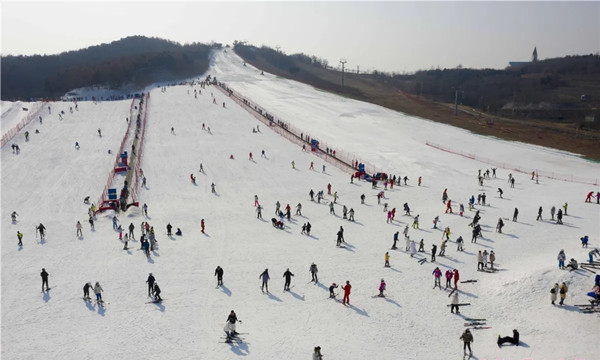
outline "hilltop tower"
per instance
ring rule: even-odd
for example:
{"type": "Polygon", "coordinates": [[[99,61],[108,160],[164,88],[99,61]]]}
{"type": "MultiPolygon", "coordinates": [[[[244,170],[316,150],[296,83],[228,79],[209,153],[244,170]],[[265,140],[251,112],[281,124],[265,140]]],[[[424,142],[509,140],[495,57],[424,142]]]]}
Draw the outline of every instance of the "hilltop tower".
{"type": "Polygon", "coordinates": [[[532,54],[532,62],[537,62],[538,60],[537,48],[535,46],[532,54]]]}

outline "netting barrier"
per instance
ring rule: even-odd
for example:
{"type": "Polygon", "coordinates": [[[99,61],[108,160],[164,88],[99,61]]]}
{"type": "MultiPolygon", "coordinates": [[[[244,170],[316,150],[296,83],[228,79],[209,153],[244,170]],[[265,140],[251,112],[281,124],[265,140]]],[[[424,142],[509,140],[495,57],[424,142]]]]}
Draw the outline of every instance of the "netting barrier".
{"type": "Polygon", "coordinates": [[[590,185],[598,185],[599,183],[598,178],[594,179],[590,178],[578,177],[571,174],[564,174],[531,168],[525,168],[504,162],[501,162],[474,154],[467,153],[445,147],[441,145],[426,141],[426,145],[437,149],[443,151],[468,158],[474,160],[491,165],[496,167],[523,173],[529,175],[533,172],[538,176],[550,179],[566,181],[590,185]]]}
{"type": "MultiPolygon", "coordinates": [[[[255,102],[244,96],[231,88],[224,83],[219,83],[216,87],[247,111],[273,131],[294,143],[301,145],[306,145],[307,151],[311,151],[311,144],[310,140],[314,138],[309,134],[286,122],[282,119],[271,112],[266,110],[255,102]]],[[[357,169],[356,164],[360,163],[365,165],[365,173],[372,174],[383,171],[375,166],[361,159],[356,155],[346,151],[334,148],[324,141],[319,140],[319,147],[310,153],[333,165],[342,170],[353,174],[357,169]],[[330,149],[330,153],[323,149],[330,149]],[[332,154],[335,150],[335,155],[332,154]]]]}
{"type": "Polygon", "coordinates": [[[2,147],[15,137],[18,132],[26,126],[34,119],[39,117],[42,111],[47,103],[45,100],[41,105],[35,112],[31,112],[23,119],[16,125],[4,134],[1,139],[1,143],[0,147],[2,147]]]}
{"type": "Polygon", "coordinates": [[[134,185],[131,189],[131,194],[133,202],[137,202],[138,197],[139,185],[139,181],[143,176],[143,171],[141,167],[144,145],[145,133],[146,125],[148,114],[148,106],[150,99],[150,93],[148,92],[145,97],[144,102],[144,109],[142,118],[142,122],[140,132],[140,136],[137,149],[137,155],[136,162],[134,170],[134,185]]]}

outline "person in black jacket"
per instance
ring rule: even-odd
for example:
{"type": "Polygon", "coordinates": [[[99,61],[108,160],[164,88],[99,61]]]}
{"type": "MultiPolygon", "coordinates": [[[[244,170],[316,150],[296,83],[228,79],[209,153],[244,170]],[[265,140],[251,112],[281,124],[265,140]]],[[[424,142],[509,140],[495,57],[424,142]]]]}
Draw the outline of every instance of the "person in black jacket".
{"type": "Polygon", "coordinates": [[[84,294],[83,298],[84,297],[86,299],[91,299],[89,295],[90,288],[92,288],[92,286],[90,282],[89,282],[85,284],[83,288],[84,294]]]}
{"type": "Polygon", "coordinates": [[[148,277],[146,283],[147,281],[148,287],[148,296],[150,296],[152,291],[153,291],[154,287],[155,279],[152,274],[151,272],[148,277]]]}
{"type": "Polygon", "coordinates": [[[291,277],[295,275],[294,274],[290,272],[289,267],[283,275],[284,279],[285,277],[284,291],[289,291],[290,289],[291,277]]]}
{"type": "Polygon", "coordinates": [[[44,290],[44,285],[46,286],[46,290],[49,290],[48,282],[48,278],[49,274],[46,272],[45,268],[43,268],[41,273],[40,274],[42,278],[42,293],[44,290]]]}
{"type": "Polygon", "coordinates": [[[224,330],[227,336],[227,339],[230,340],[230,339],[238,334],[236,330],[236,323],[238,320],[241,324],[242,321],[238,319],[234,311],[232,310],[227,319],[226,323],[224,327],[224,330]]]}
{"type": "Polygon", "coordinates": [[[519,346],[519,333],[515,328],[513,331],[513,335],[511,338],[510,336],[502,337],[499,334],[498,337],[497,343],[499,347],[500,346],[505,343],[509,343],[514,345],[519,346]]]}
{"type": "Polygon", "coordinates": [[[217,276],[217,286],[222,286],[223,284],[222,279],[224,271],[223,270],[220,266],[216,266],[218,267],[215,270],[215,276],[217,276]]]}
{"type": "Polygon", "coordinates": [[[155,284],[154,282],[154,297],[156,302],[162,301],[162,298],[160,296],[161,290],[156,282],[155,284]]]}

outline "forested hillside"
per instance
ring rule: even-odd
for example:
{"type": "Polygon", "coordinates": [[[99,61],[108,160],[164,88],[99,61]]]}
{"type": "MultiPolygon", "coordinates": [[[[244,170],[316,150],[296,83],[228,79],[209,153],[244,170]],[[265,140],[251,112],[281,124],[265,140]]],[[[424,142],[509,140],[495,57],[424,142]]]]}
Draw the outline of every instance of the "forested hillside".
{"type": "Polygon", "coordinates": [[[201,74],[208,69],[208,58],[211,47],[220,47],[220,43],[209,45],[197,43],[182,45],[178,43],[162,39],[133,36],[109,43],[54,55],[12,56],[2,56],[1,69],[2,75],[1,84],[2,100],[9,100],[35,98],[57,98],[72,89],[95,85],[108,86],[112,88],[119,88],[125,85],[141,88],[158,81],[172,81],[201,74]]]}

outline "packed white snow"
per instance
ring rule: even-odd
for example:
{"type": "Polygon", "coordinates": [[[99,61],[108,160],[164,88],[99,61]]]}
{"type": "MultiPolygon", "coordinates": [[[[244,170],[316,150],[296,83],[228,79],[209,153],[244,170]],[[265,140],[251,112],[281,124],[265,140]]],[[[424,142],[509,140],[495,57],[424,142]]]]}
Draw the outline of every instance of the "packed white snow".
{"type": "Polygon", "coordinates": [[[79,102],[76,113],[67,112],[72,103],[50,103],[52,113],[45,116],[43,124],[30,124],[28,143],[20,133],[14,138],[22,152],[13,155],[10,146],[2,147],[2,359],[234,359],[310,359],[314,346],[321,346],[326,359],[457,359],[463,355],[461,336],[466,318],[485,318],[488,329],[474,329],[473,356],[478,359],[594,359],[598,357],[598,314],[583,314],[573,305],[586,303],[595,278],[591,271],[559,271],[556,258],[562,248],[570,258],[585,262],[589,250],[600,245],[600,204],[583,202],[588,191],[599,192],[598,186],[546,179],[532,180],[530,175],[515,172],[515,189],[507,183],[510,170],[498,168],[497,175],[478,186],[477,173],[492,167],[424,145],[426,140],[490,157],[501,157],[511,164],[591,178],[599,177],[599,165],[555,150],[497,140],[326,93],[243,66],[240,58],[229,52],[217,52],[209,73],[286,121],[341,152],[349,152],[391,174],[409,177],[408,184],[385,190],[385,197],[378,205],[375,188],[363,181],[350,182],[350,172],[332,166],[272,131],[212,85],[193,96],[199,86],[175,86],[151,91],[142,166],[148,186],[140,190],[140,205],[148,203],[147,219],[136,206],[117,216],[124,229],[134,223],[135,240],[126,251],[112,227],[112,210],[98,214],[94,232],[90,230],[84,196],[96,200],[104,186],[126,129],[131,101],[79,102]],[[461,308],[461,315],[450,314],[450,289],[432,289],[434,268],[459,270],[461,280],[475,279],[476,283],[458,283],[460,302],[472,304],[461,308]],[[414,221],[401,210],[405,201],[420,218],[420,226],[407,232],[412,240],[424,239],[426,252],[411,258],[406,252],[402,230],[414,221]],[[139,250],[140,223],[147,220],[157,233],[158,249],[148,258],[139,250]],[[232,308],[241,320],[242,343],[222,344],[224,322],[232,308]],[[477,272],[477,251],[495,250],[499,272],[477,272]],[[277,201],[292,208],[292,217],[281,231],[270,225],[277,201]],[[82,300],[84,283],[101,283],[105,306],[82,300]],[[444,227],[452,229],[445,257],[429,262],[432,243],[440,246],[444,227]],[[550,305],[550,288],[556,283],[567,283],[569,290],[564,306],[550,305]],[[163,303],[150,303],[145,280],[152,272],[162,289],[163,303]],[[337,299],[328,299],[330,284],[352,283],[349,308],[340,303],[343,292],[339,288],[337,299]],[[457,206],[485,191],[489,206],[478,206],[461,217],[457,206]],[[476,210],[481,210],[483,238],[471,244],[471,222],[476,210]],[[515,328],[521,333],[521,346],[496,346],[497,335],[509,336],[515,328]],[[549,219],[549,208],[566,203],[570,204],[562,226],[549,219]],[[259,276],[267,267],[271,276],[268,295],[261,292],[259,276]],[[288,267],[294,274],[291,291],[283,292],[283,274],[288,267]],[[329,211],[328,183],[338,195],[334,216],[329,211]],[[50,291],[41,293],[41,268],[50,273],[50,291]],[[441,197],[446,187],[455,213],[447,215],[441,197]],[[342,206],[355,209],[355,223],[341,219],[342,206]],[[224,287],[216,288],[215,267],[224,267],[224,287]],[[396,209],[395,222],[387,224],[383,204],[396,209]],[[336,248],[336,232],[343,225],[346,248],[336,248]],[[183,230],[183,236],[166,237],[166,223],[183,230]],[[321,204],[309,200],[309,190],[326,192],[321,204]],[[319,284],[311,284],[310,264],[318,265],[319,284]],[[381,278],[387,283],[386,298],[376,298],[381,278]],[[34,228],[42,222],[48,231],[42,243],[34,228]],[[302,223],[312,223],[311,237],[300,234],[302,223]],[[394,233],[400,231],[399,250],[390,250],[394,233]],[[466,251],[457,253],[455,241],[462,234],[466,251]],[[257,219],[254,195],[263,207],[263,220],[257,219]],[[503,235],[494,231],[499,217],[504,218],[503,235]],[[83,238],[76,237],[75,222],[84,224],[83,238]],[[590,235],[590,249],[582,248],[579,238],[590,235]],[[17,230],[24,234],[23,247],[17,246],[17,230]],[[384,253],[389,252],[391,268],[384,268],[384,253]],[[520,209],[518,222],[511,221],[514,208],[520,209]],[[538,207],[543,206],[543,221],[536,221],[538,207]],[[302,203],[302,216],[294,215],[296,204],[302,203]],[[437,229],[431,228],[435,215],[441,218],[437,229]],[[206,234],[200,232],[200,219],[206,221],[206,234]],[[9,218],[13,210],[19,214],[14,225],[9,218]],[[62,122],[56,115],[62,108],[66,113],[62,122]],[[505,191],[501,200],[497,188],[505,191]]]}

